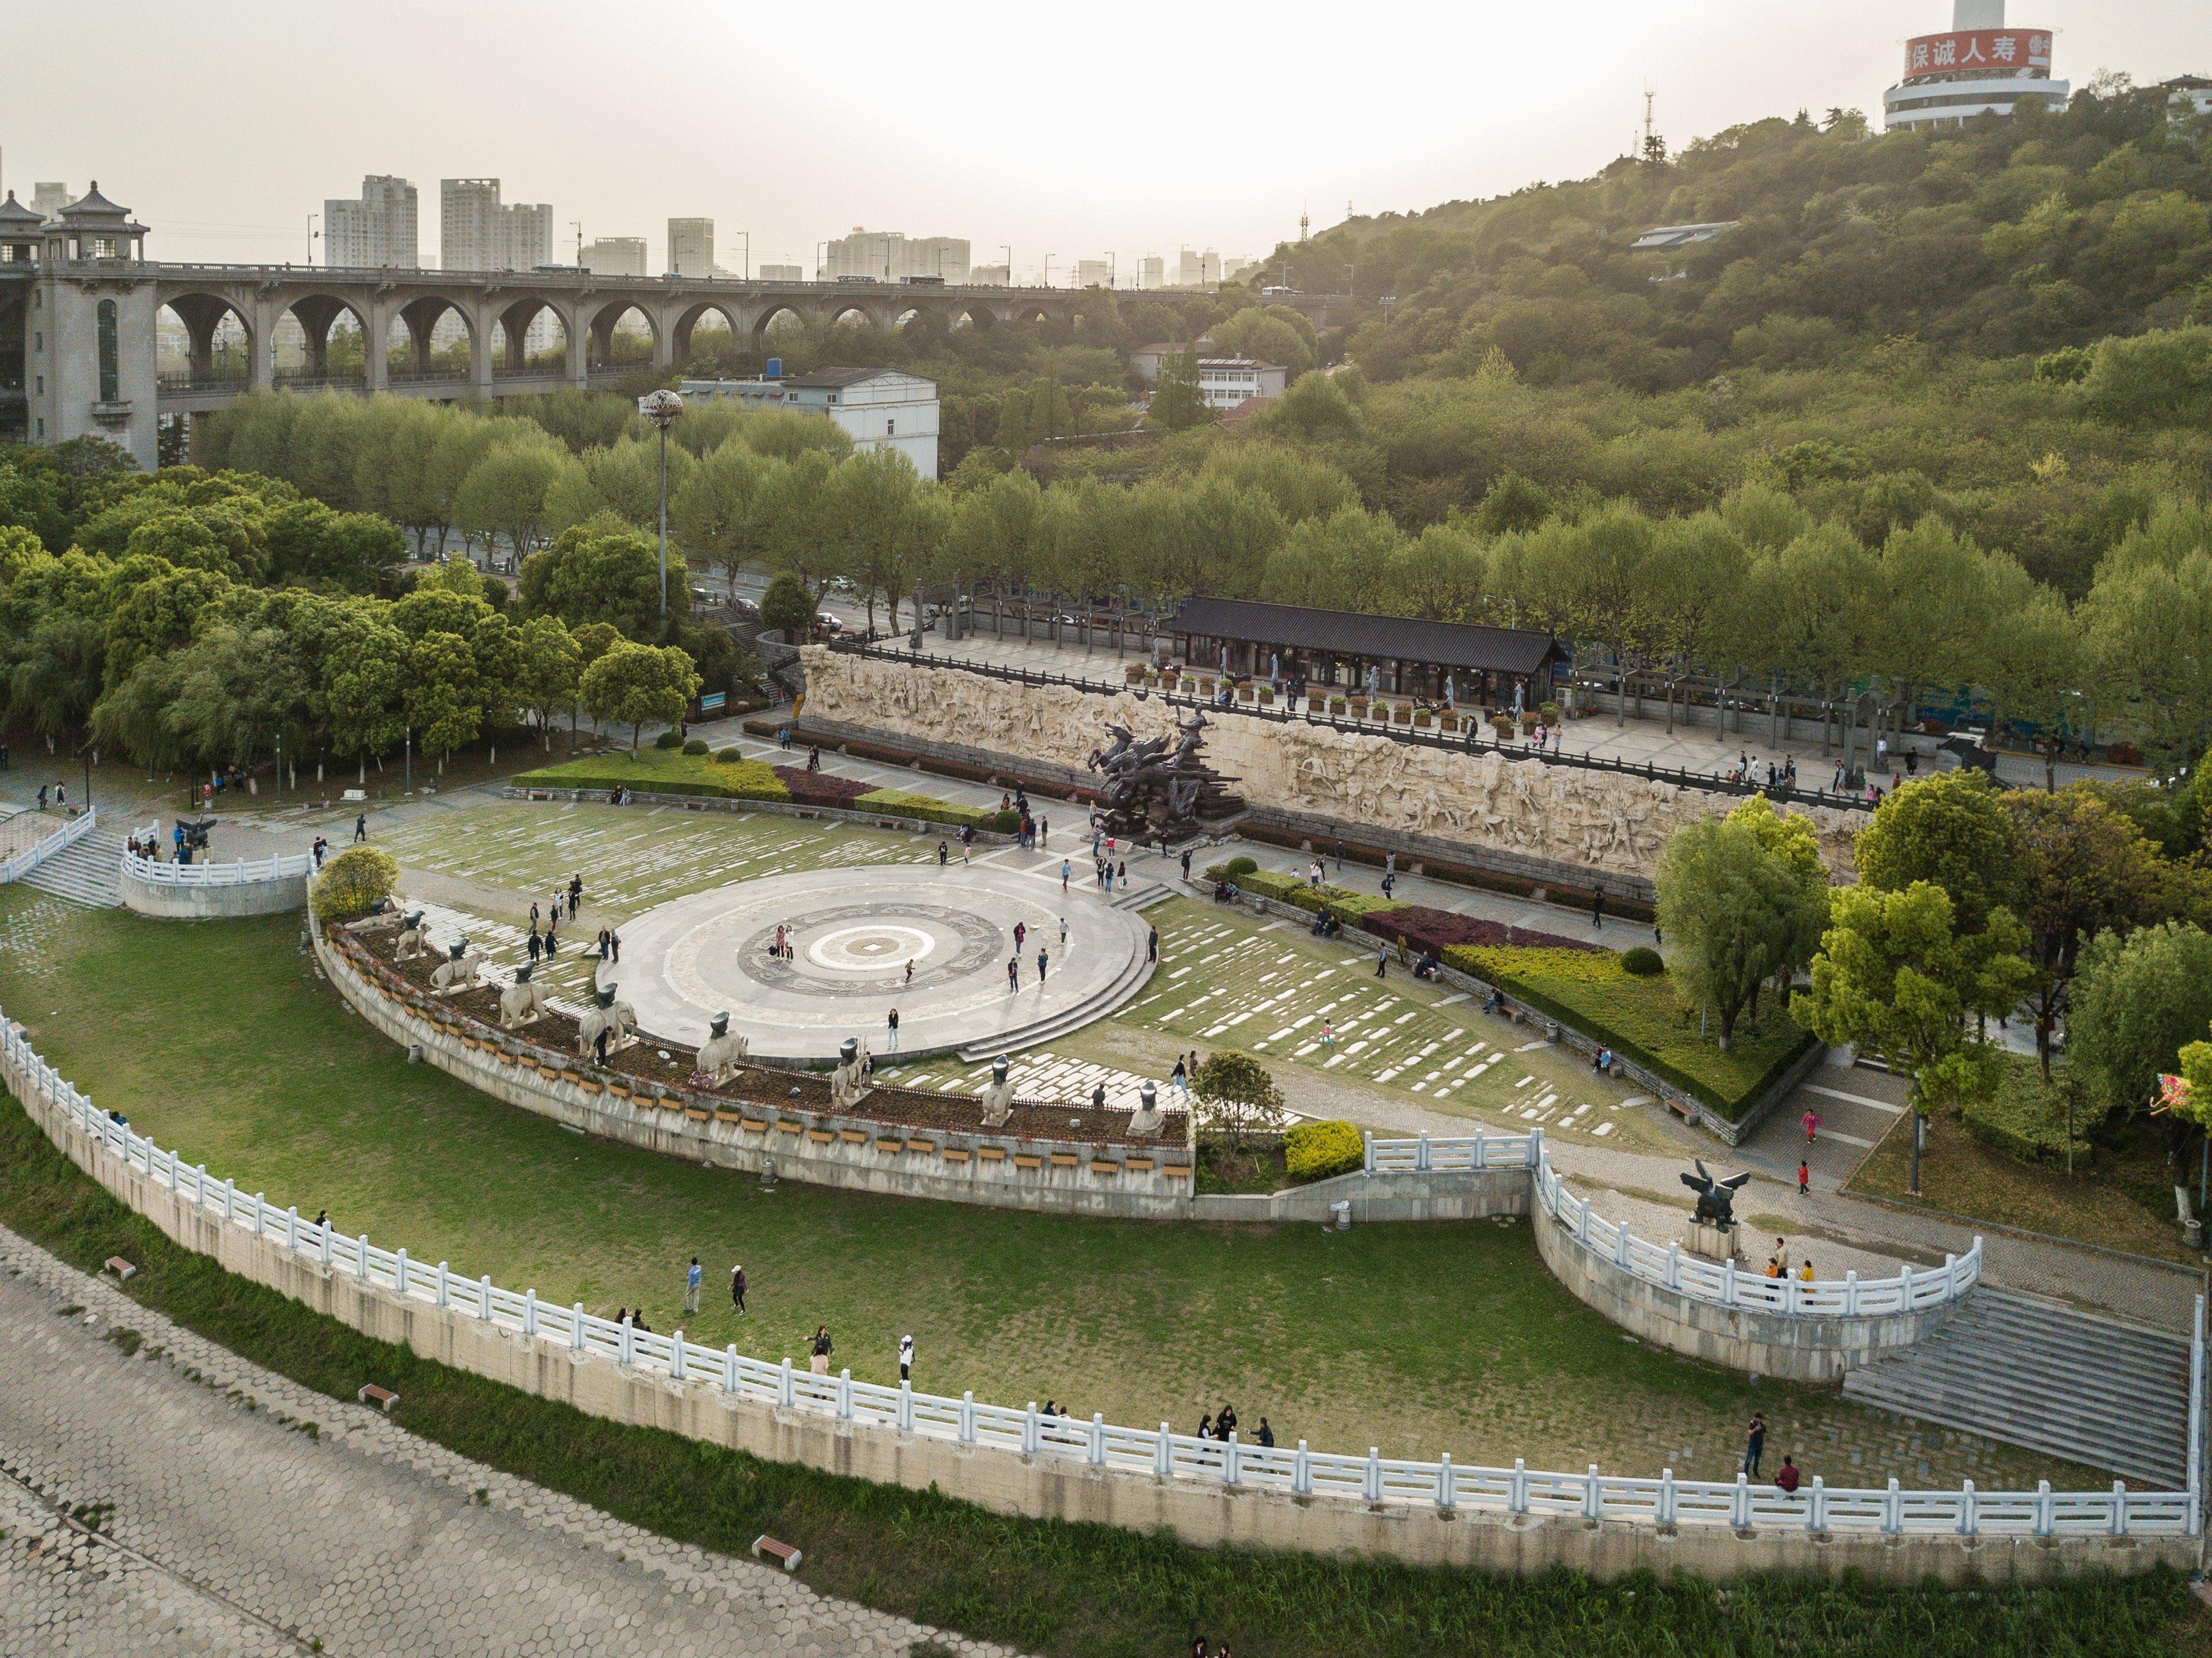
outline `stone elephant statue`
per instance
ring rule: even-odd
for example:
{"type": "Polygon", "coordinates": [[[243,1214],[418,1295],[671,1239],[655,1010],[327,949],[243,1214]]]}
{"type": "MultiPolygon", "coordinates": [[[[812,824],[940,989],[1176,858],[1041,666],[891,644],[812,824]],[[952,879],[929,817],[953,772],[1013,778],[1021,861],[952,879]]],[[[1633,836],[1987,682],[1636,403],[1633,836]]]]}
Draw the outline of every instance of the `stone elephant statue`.
{"type": "Polygon", "coordinates": [[[404,916],[398,936],[394,960],[405,961],[428,952],[428,946],[423,912],[417,911],[404,916]]]}
{"type": "Polygon", "coordinates": [[[711,1023],[709,1038],[696,1050],[696,1070],[709,1078],[715,1084],[725,1083],[749,1054],[749,1042],[744,1035],[732,1035],[728,1031],[730,1015],[724,1011],[714,1016],[711,1023]]]}
{"type": "Polygon", "coordinates": [[[596,991],[595,1004],[578,1022],[578,1052],[580,1058],[593,1056],[602,1031],[607,1034],[607,1051],[611,1054],[637,1042],[635,1013],[631,1005],[617,999],[616,987],[609,985],[596,991]]]}
{"type": "Polygon", "coordinates": [[[432,987],[438,993],[454,994],[476,987],[480,959],[468,955],[469,941],[464,938],[451,946],[448,957],[434,970],[431,979],[432,987]]]}
{"type": "Polygon", "coordinates": [[[532,967],[526,965],[516,969],[514,983],[500,992],[499,1002],[501,1028],[512,1030],[535,1021],[548,1011],[548,999],[544,988],[532,981],[532,967]]]}

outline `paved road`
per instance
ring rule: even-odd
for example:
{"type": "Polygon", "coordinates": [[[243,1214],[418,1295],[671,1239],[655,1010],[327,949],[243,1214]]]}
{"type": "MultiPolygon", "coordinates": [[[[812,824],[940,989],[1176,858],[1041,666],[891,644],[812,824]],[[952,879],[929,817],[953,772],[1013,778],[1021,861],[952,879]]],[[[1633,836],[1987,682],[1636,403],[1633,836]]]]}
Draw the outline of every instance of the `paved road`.
{"type": "Polygon", "coordinates": [[[239,1359],[0,1230],[0,1658],[62,1658],[63,1655],[860,1655],[891,1658],[928,1639],[963,1655],[1000,1650],[820,1596],[769,1566],[673,1544],[405,1434],[372,1411],[333,1401],[239,1359]],[[125,1327],[143,1338],[135,1355],[110,1337],[125,1327]]]}

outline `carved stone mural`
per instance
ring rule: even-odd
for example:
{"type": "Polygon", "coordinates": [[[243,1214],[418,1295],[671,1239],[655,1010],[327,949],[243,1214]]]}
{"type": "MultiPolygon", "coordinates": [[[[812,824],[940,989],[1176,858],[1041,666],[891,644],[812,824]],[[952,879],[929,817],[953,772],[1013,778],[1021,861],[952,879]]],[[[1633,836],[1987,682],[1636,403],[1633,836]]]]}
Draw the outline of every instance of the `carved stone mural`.
{"type": "MultiPolygon", "coordinates": [[[[1650,878],[1668,835],[1697,817],[1730,809],[1744,797],[1487,751],[1468,754],[1298,723],[1269,721],[1225,712],[1206,728],[1208,760],[1239,780],[1238,792],[1256,806],[1334,818],[1603,872],[1650,878]]],[[[1112,744],[1111,726],[1173,744],[1178,711],[1156,697],[1090,694],[1064,686],[1017,684],[956,669],[923,669],[810,647],[804,653],[807,715],[936,743],[994,751],[1083,771],[1091,751],[1112,744]]],[[[1867,820],[1864,812],[1791,805],[1782,809],[1809,818],[1832,872],[1848,879],[1853,838],[1867,820]]]]}

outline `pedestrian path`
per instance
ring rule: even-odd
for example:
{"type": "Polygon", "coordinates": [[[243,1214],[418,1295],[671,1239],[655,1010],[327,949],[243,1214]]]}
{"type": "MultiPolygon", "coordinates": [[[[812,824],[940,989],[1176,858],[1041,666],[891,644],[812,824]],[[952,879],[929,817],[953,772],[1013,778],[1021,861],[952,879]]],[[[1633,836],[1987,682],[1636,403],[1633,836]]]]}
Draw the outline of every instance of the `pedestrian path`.
{"type": "Polygon", "coordinates": [[[350,1658],[445,1658],[448,1654],[650,1655],[650,1658],[905,1658],[920,1643],[974,1658],[1002,1649],[823,1596],[770,1565],[674,1543],[408,1434],[374,1409],[334,1400],[237,1357],[0,1228],[0,1654],[305,1655],[350,1658]]]}

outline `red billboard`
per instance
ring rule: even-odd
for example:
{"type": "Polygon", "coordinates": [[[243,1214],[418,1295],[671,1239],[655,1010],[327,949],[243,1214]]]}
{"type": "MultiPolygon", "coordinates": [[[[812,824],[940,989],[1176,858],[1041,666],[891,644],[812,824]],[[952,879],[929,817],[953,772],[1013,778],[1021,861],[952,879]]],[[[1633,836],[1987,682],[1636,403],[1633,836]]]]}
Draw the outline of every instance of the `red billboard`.
{"type": "Polygon", "coordinates": [[[1995,29],[1950,32],[1913,38],[1905,44],[1905,78],[1967,73],[2008,79],[2024,74],[2040,79],[2050,76],[2053,35],[2049,29],[1995,29]]]}

